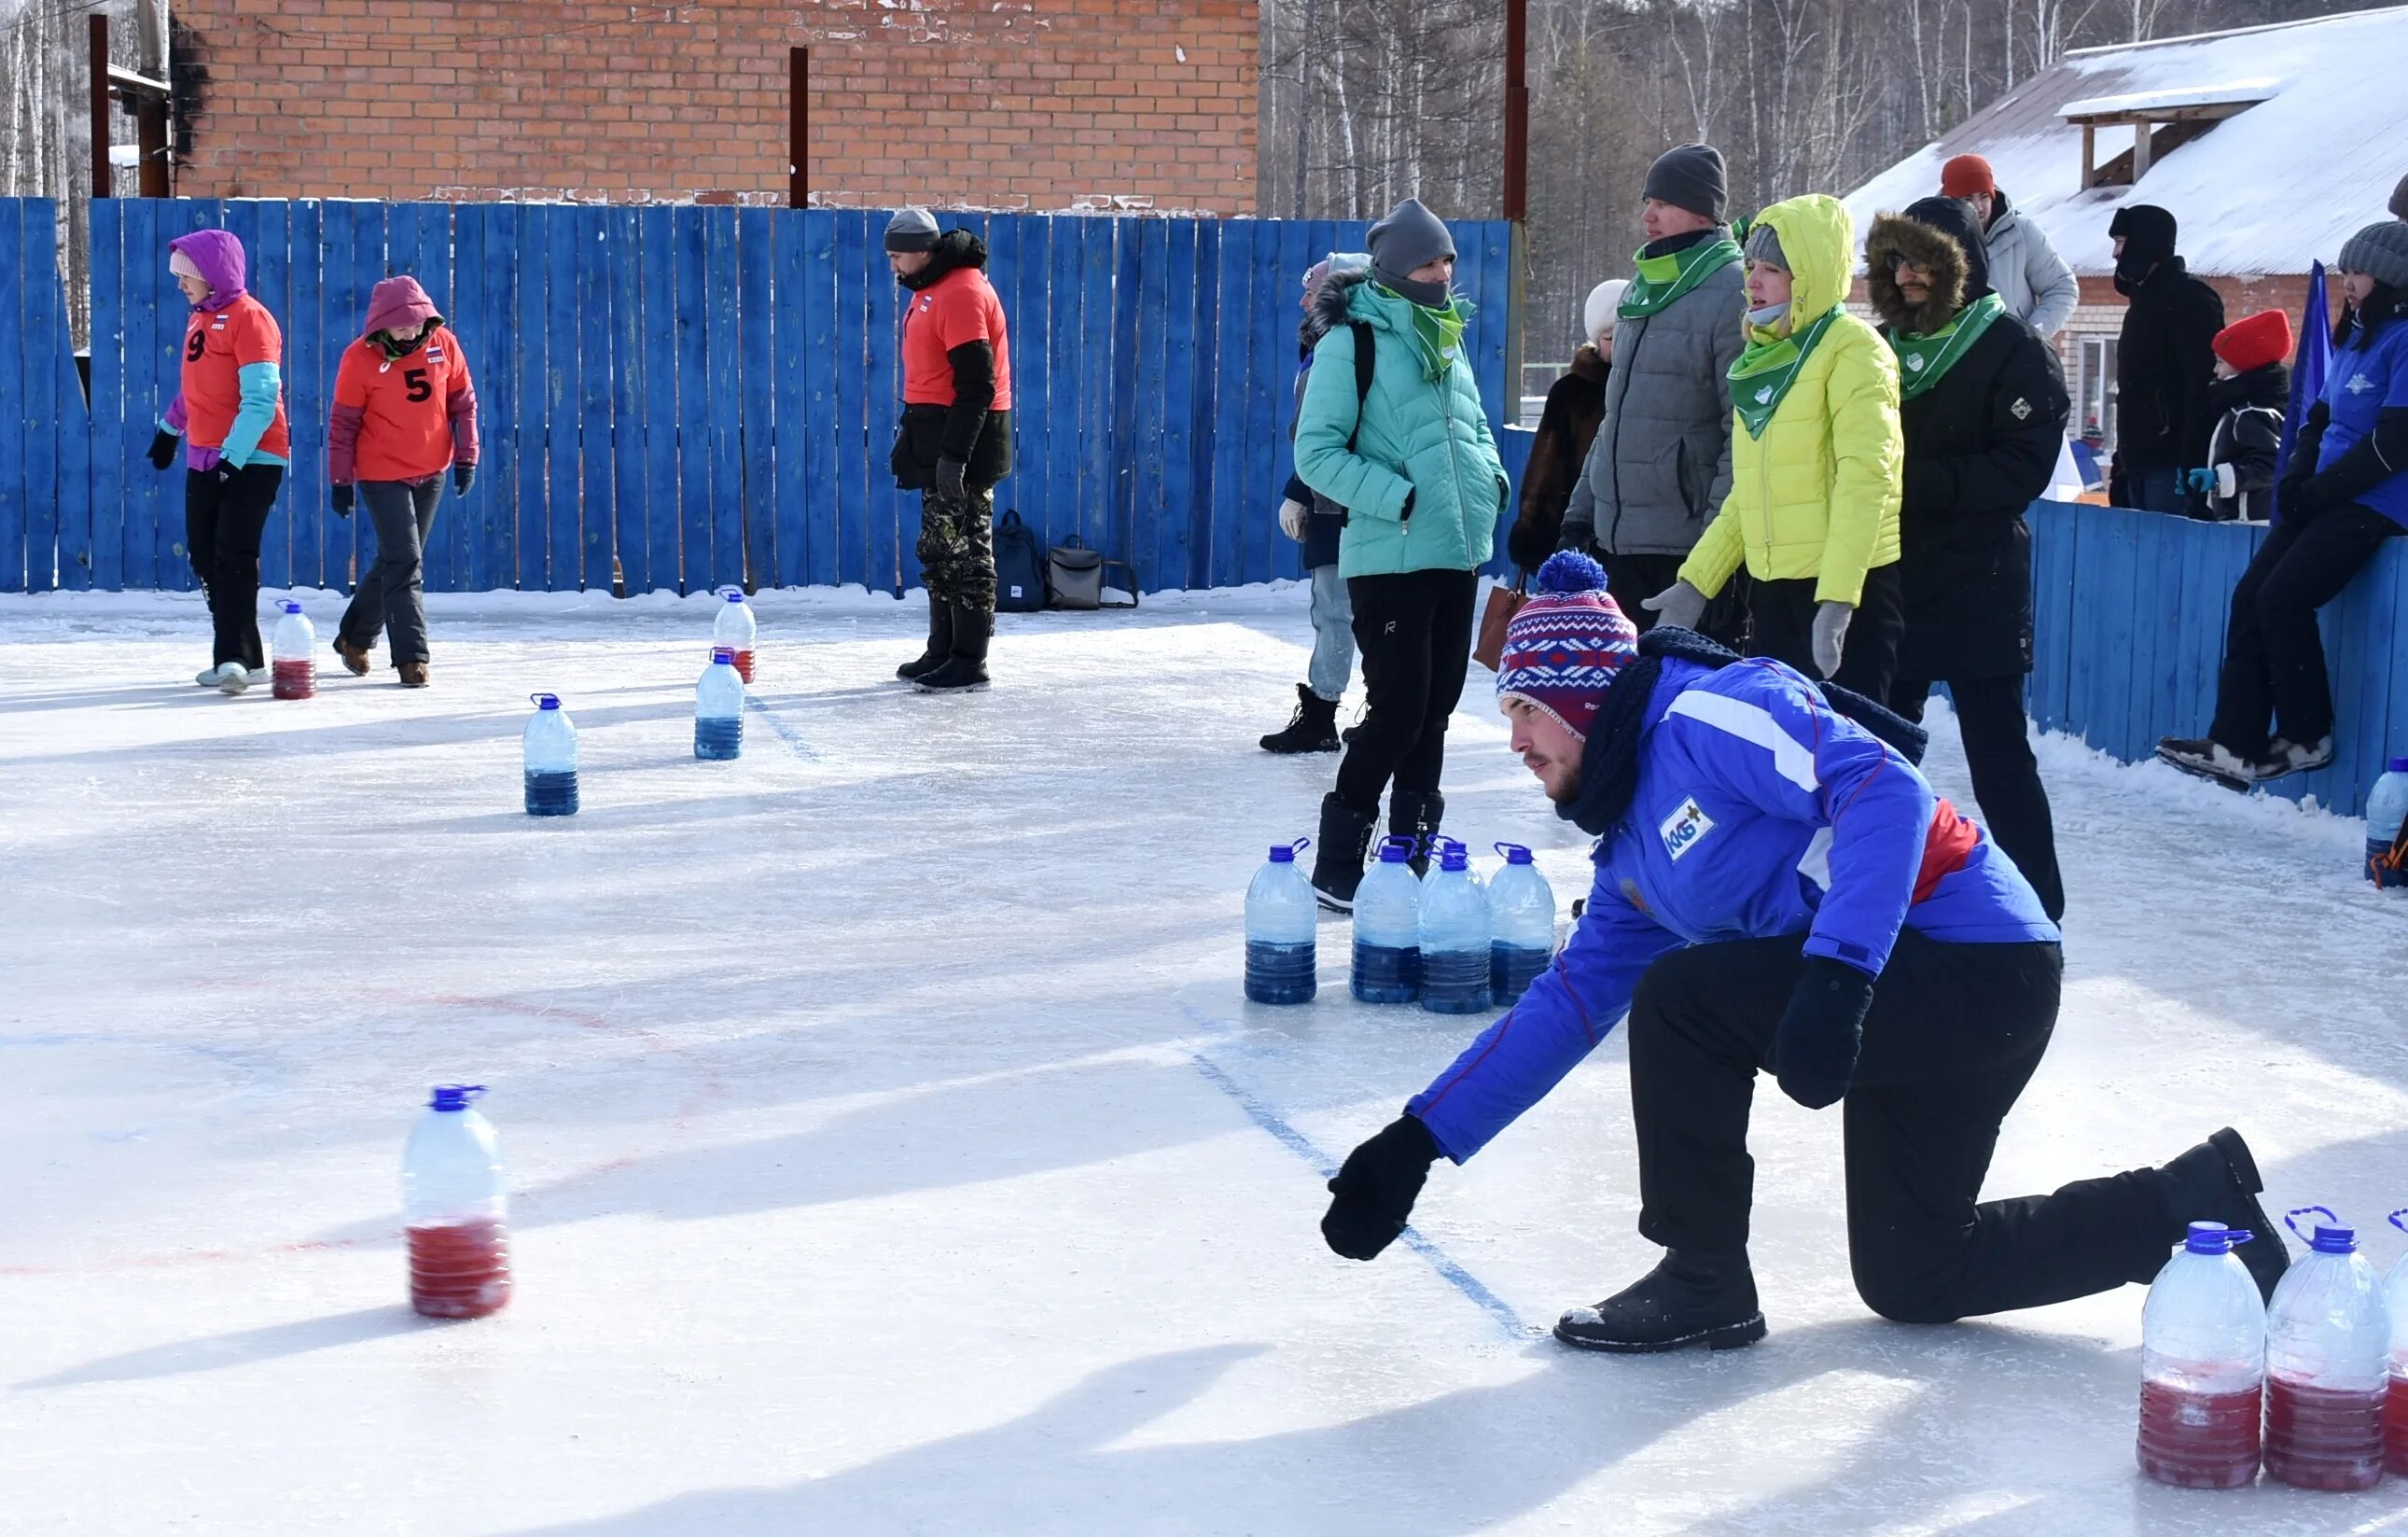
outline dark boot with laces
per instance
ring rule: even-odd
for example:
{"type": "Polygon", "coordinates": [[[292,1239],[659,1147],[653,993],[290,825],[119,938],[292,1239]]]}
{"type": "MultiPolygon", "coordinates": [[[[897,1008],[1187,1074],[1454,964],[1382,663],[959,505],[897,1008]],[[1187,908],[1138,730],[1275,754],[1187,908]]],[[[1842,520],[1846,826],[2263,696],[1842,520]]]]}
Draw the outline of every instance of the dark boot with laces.
{"type": "Polygon", "coordinates": [[[1656,1268],[1637,1282],[1592,1307],[1577,1308],[1564,1314],[1553,1330],[1559,1342],[1580,1348],[1623,1354],[1660,1353],[1698,1346],[1718,1350],[1742,1347],[1764,1338],[1767,1330],[1744,1253],[1730,1257],[1705,1256],[1669,1251],[1656,1268]]]}
{"type": "Polygon", "coordinates": [[[1321,699],[1307,684],[1297,684],[1298,702],[1292,719],[1283,730],[1259,738],[1260,748],[1275,754],[1296,754],[1335,752],[1340,745],[1335,725],[1336,701],[1321,699]]]}

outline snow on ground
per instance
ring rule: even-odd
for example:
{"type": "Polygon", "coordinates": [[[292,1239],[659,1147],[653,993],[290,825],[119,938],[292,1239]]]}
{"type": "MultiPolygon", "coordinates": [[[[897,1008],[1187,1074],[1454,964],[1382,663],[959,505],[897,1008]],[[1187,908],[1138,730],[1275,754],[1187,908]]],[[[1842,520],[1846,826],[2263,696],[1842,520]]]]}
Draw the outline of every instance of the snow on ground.
{"type": "MultiPolygon", "coordinates": [[[[1297,589],[1151,599],[1138,614],[1006,618],[991,695],[931,700],[892,684],[922,611],[862,595],[769,596],[744,757],[695,763],[688,724],[708,601],[437,597],[435,687],[336,678],[306,704],[196,690],[207,625],[194,597],[50,597],[0,604],[0,1478],[7,1531],[97,1533],[1883,1533],[2360,1532],[2408,1527],[2401,1483],[2362,1497],[2161,1490],[2130,1467],[2141,1290],[1936,1330],[1884,1324],[1851,1293],[1840,1214],[1838,1120],[1758,1094],[1756,1262],[1772,1336],[1747,1352],[1623,1360],[1561,1351],[1542,1326],[1643,1271],[1621,1037],[1469,1167],[1439,1169],[1421,1205],[1423,1244],[1361,1267],[1320,1244],[1323,1171],[1449,1058],[1475,1025],[1348,1002],[1331,926],[1318,1005],[1251,1009],[1236,984],[1240,893],[1266,843],[1309,831],[1332,759],[1272,760],[1253,740],[1283,719],[1310,636],[1297,589]],[[513,1173],[518,1300],[491,1321],[437,1326],[402,1304],[397,1156],[428,1084],[484,1082],[513,1173]],[[521,815],[517,739],[531,689],[561,692],[583,734],[584,812],[559,824],[521,815]]],[[[2057,740],[2044,747],[2072,900],[2068,1004],[2051,1056],[2003,1135],[1992,1191],[2011,1194],[2166,1157],[2229,1120],[2254,1139],[2280,1206],[2323,1200],[2356,1217],[2385,1265],[2402,1246],[2379,1215],[2408,1201],[2408,909],[2356,880],[2358,825],[2100,759],[2057,740]]],[[[1479,671],[1454,729],[1450,826],[1470,839],[1533,841],[1563,900],[1584,889],[1584,846],[1511,759],[1479,671]]],[[[1943,717],[1935,777],[1965,799],[1961,761],[1943,717]]],[[[322,636],[340,600],[308,595],[322,636]]]]}

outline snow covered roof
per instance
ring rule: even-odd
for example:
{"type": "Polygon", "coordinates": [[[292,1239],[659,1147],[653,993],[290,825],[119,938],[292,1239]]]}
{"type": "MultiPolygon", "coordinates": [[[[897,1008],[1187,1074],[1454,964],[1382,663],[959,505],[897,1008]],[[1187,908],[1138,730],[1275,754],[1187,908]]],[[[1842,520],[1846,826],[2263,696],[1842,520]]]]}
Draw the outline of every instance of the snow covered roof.
{"type": "MultiPolygon", "coordinates": [[[[2400,85],[2399,62],[2408,56],[2408,5],[2304,22],[2073,52],[1939,139],[1870,180],[1844,199],[1861,233],[1878,210],[1896,209],[1938,190],[1942,163],[1962,152],[1984,155],[2014,208],[2042,225],[2076,272],[2101,277],[2113,271],[2110,219],[2126,203],[2153,203],[2173,210],[2181,225],[2180,249],[2193,272],[2233,276],[2305,272],[2315,259],[2331,263],[2347,236],[2386,215],[2386,199],[2408,167],[2408,92],[2400,85]],[[2136,185],[2082,187],[2083,129],[2068,118],[2158,111],[2257,101],[2155,159],[2136,185]]],[[[2097,128],[2097,159],[2102,164],[2129,148],[2129,129],[2097,128]]]]}

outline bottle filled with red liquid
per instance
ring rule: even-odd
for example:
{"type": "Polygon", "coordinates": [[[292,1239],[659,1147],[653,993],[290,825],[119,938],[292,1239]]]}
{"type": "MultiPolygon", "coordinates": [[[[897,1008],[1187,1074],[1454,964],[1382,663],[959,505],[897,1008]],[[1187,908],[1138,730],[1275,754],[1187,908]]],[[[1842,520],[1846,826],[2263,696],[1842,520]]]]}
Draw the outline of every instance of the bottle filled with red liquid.
{"type": "MultiPolygon", "coordinates": [[[[2404,1254],[2389,1272],[2384,1292],[2390,1324],[2387,1395],[2386,1420],[2386,1469],[2391,1472],[2408,1476],[2408,1254],[2404,1254]]],[[[2408,1207],[2388,1214],[2391,1225],[2408,1232],[2408,1207]]]]}
{"type": "Polygon", "coordinates": [[[404,1188],[411,1303],[417,1313],[431,1317],[461,1319],[486,1316],[507,1304],[512,1293],[507,1233],[506,1180],[494,1128],[468,1101],[485,1092],[481,1085],[439,1085],[410,1137],[405,1154],[404,1188]]]}
{"type": "Polygon", "coordinates": [[[2266,1314],[2257,1284],[2231,1249],[2252,1236],[2213,1221],[2190,1223],[2187,1238],[2153,1282],[2144,1311],[2137,1461],[2144,1476],[2180,1487],[2222,1489],[2253,1485],[2259,1470],[2266,1314]]]}
{"type": "Polygon", "coordinates": [[[271,639],[271,697],[280,699],[304,699],[314,696],[314,630],[297,601],[286,600],[281,605],[282,615],[275,625],[271,639]]]}
{"type": "Polygon", "coordinates": [[[2264,1449],[2268,1475],[2300,1487],[2340,1491],[2370,1489],[2384,1477],[2386,1401],[2389,1386],[2390,1323],[2379,1277],[2358,1248],[2355,1232],[2327,1208],[2308,1207],[2293,1211],[2286,1219],[2296,1233],[2299,1217],[2315,1212],[2329,1220],[2315,1226],[2308,1252],[2284,1275],[2268,1307],[2268,1369],[2264,1449]]]}
{"type": "Polygon", "coordinates": [[[714,625],[714,647],[727,649],[733,653],[732,662],[741,681],[748,684],[753,681],[757,624],[740,587],[729,586],[720,590],[724,600],[714,625]]]}

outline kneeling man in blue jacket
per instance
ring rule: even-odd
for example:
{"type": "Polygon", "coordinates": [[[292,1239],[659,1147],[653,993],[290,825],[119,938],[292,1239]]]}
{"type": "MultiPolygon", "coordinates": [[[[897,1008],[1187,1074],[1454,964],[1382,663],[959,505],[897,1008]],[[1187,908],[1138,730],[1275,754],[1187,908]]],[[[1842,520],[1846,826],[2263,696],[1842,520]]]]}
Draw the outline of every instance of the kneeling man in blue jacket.
{"type": "Polygon", "coordinates": [[[1601,1302],[1566,1312],[1554,1331],[1566,1344],[1621,1353],[1748,1345],[1767,1332],[1747,1256],[1754,1171],[1745,1138],[1758,1072],[1807,1108],[1843,1107],[1850,1257],[1858,1294],[1879,1314],[1930,1324],[2051,1303],[2152,1278],[2194,1219],[2254,1234],[2240,1253],[2267,1293],[2285,1268],[2283,1245],[2256,1198],[2262,1182],[2245,1142],[2229,1128],[2165,1165],[2071,1184],[2048,1195],[1977,1201],[2003,1119],[2040,1063],[2059,1010],[2060,937],[2025,879],[1982,828],[1938,797],[1919,771],[1922,732],[1875,705],[1770,660],[1741,660],[1688,631],[1658,627],[1641,639],[1606,592],[1604,572],[1584,554],[1560,553],[1541,568],[1538,593],[1512,622],[1497,685],[1514,747],[1564,817],[1596,837],[1595,883],[1574,933],[1551,970],[1340,1168],[1322,1231],[1337,1254],[1369,1261],[1400,1233],[1434,1161],[1468,1159],[1547,1093],[1627,1014],[1643,1236],[1667,1251],[1653,1271],[1601,1302]]]}

